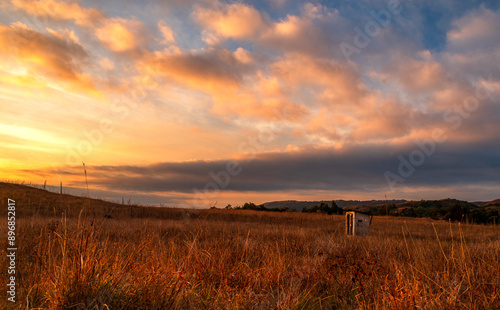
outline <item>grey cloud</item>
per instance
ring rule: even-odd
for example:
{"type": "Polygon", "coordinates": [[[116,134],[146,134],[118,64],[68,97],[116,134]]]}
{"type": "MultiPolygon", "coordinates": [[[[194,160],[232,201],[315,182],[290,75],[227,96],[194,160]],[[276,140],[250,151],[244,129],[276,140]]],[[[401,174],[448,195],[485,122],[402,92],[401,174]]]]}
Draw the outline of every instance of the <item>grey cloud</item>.
{"type": "MultiPolygon", "coordinates": [[[[235,191],[255,191],[304,190],[344,190],[387,191],[388,187],[384,174],[387,170],[397,175],[401,161],[397,158],[401,155],[407,161],[412,161],[408,158],[412,152],[419,149],[416,144],[394,146],[373,144],[368,146],[352,145],[340,150],[313,148],[299,152],[259,154],[252,160],[242,160],[237,163],[242,169],[241,173],[230,177],[230,181],[227,187],[219,186],[220,190],[235,191]]],[[[196,189],[202,191],[209,182],[218,183],[210,175],[218,175],[222,185],[228,176],[226,166],[229,160],[199,161],[176,163],[162,163],[146,166],[104,166],[88,167],[93,177],[92,183],[111,190],[127,191],[192,193],[196,189]]],[[[498,140],[464,145],[451,143],[438,144],[434,153],[424,158],[423,164],[415,166],[415,172],[410,176],[405,178],[404,186],[440,186],[489,183],[498,184],[500,179],[500,141],[498,140]]]]}
{"type": "Polygon", "coordinates": [[[184,54],[165,54],[158,57],[153,57],[149,56],[145,59],[145,63],[151,66],[155,69],[154,74],[158,74],[167,78],[175,80],[181,83],[194,84],[203,89],[205,87],[214,83],[229,83],[233,85],[241,82],[244,74],[249,72],[254,68],[250,65],[240,63],[228,49],[215,48],[200,53],[192,54],[188,53],[184,54]]]}

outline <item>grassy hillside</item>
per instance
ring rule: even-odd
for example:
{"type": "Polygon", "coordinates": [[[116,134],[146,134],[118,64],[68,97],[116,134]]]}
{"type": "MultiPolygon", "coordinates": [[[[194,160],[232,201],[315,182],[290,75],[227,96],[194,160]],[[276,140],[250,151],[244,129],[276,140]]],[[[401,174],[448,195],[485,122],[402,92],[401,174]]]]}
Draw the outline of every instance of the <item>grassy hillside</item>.
{"type": "MultiPolygon", "coordinates": [[[[17,302],[13,304],[0,297],[0,309],[417,309],[500,309],[500,226],[453,223],[423,219],[381,216],[374,218],[369,237],[345,237],[344,216],[290,212],[275,213],[244,210],[189,210],[130,206],[56,194],[12,184],[1,184],[2,211],[6,209],[7,198],[16,199],[17,247],[17,302]]],[[[8,270],[8,260],[1,259],[0,270],[8,270]]],[[[1,224],[0,235],[7,236],[7,227],[1,224]]],[[[0,285],[6,287],[7,277],[0,277],[0,285]]],[[[7,247],[3,245],[1,255],[5,257],[7,247]]]]}
{"type": "MultiPolygon", "coordinates": [[[[142,218],[146,217],[157,218],[182,218],[186,213],[184,209],[149,207],[134,205],[125,205],[109,202],[103,200],[56,193],[26,185],[0,182],[0,197],[13,199],[22,203],[21,207],[17,211],[17,217],[31,217],[35,218],[44,217],[59,217],[63,215],[70,218],[76,217],[84,215],[90,218],[116,218],[120,219],[125,218],[142,218]]],[[[2,209],[2,215],[6,215],[6,210],[2,209]]]]}

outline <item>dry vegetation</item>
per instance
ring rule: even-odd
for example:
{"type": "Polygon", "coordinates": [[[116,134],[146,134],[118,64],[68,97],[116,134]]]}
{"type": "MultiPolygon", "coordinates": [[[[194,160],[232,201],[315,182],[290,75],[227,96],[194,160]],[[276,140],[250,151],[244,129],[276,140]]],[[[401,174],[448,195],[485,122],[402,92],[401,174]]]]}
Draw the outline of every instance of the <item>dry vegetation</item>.
{"type": "MultiPolygon", "coordinates": [[[[14,308],[23,309],[41,308],[49,309],[270,309],[500,309],[500,226],[470,225],[429,220],[382,217],[374,217],[370,236],[358,238],[344,236],[344,217],[297,213],[273,213],[239,210],[206,210],[202,211],[118,206],[97,201],[80,199],[12,185],[1,185],[0,192],[4,211],[7,197],[16,199],[18,211],[18,301],[14,308]]],[[[1,259],[0,270],[7,270],[7,261],[1,259]]],[[[2,223],[1,235],[6,237],[6,228],[2,223]]],[[[0,305],[8,305],[5,296],[0,305]]],[[[2,286],[6,286],[6,278],[2,277],[2,286]]],[[[5,257],[5,245],[1,255],[5,257]]]]}

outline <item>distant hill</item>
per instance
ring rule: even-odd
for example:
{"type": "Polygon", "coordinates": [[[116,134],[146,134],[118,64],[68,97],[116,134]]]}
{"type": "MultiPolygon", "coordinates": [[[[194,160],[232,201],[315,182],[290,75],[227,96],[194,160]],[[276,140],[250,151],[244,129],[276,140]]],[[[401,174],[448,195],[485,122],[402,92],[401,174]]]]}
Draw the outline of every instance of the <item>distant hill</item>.
{"type": "MultiPolygon", "coordinates": [[[[320,201],[305,201],[288,200],[284,201],[267,202],[263,204],[265,208],[269,209],[278,208],[289,208],[289,210],[301,212],[305,208],[309,208],[320,205],[322,203],[331,204],[331,200],[327,201],[326,200],[320,201]]],[[[384,200],[370,200],[366,201],[352,200],[334,200],[338,207],[343,208],[354,206],[365,205],[370,206],[384,204],[387,202],[384,200]]],[[[387,203],[390,204],[396,204],[406,202],[406,200],[388,200],[387,203]]]]}
{"type": "Polygon", "coordinates": [[[473,204],[479,206],[485,206],[500,205],[500,199],[494,199],[496,200],[488,201],[478,201],[470,202],[473,204]]]}
{"type": "MultiPolygon", "coordinates": [[[[479,204],[448,198],[448,199],[434,200],[409,201],[403,200],[392,200],[388,201],[380,200],[361,201],[353,200],[335,200],[336,204],[345,211],[359,211],[374,215],[385,215],[428,218],[467,222],[472,223],[485,223],[500,224],[500,201],[499,199],[479,204]]],[[[265,208],[287,208],[293,211],[302,211],[306,208],[310,208],[325,203],[330,206],[331,201],[282,201],[268,202],[263,204],[265,208]]]]}
{"type": "Polygon", "coordinates": [[[407,201],[403,203],[384,205],[386,204],[372,205],[361,205],[348,207],[343,210],[353,210],[365,212],[375,215],[385,215],[387,214],[395,216],[420,217],[478,223],[489,223],[498,224],[500,221],[500,203],[493,201],[480,206],[463,200],[449,199],[435,200],[407,201]]]}
{"type": "Polygon", "coordinates": [[[470,203],[466,201],[462,201],[448,198],[449,199],[435,200],[407,201],[399,203],[389,203],[391,202],[381,204],[371,205],[368,204],[356,205],[345,208],[347,210],[366,212],[378,214],[382,215],[387,213],[387,209],[392,213],[389,213],[393,215],[397,215],[404,210],[409,208],[426,207],[432,207],[440,209],[455,206],[472,209],[477,207],[477,205],[470,203]]]}
{"type": "Polygon", "coordinates": [[[497,199],[493,200],[485,204],[485,206],[500,206],[500,199],[497,199]]]}

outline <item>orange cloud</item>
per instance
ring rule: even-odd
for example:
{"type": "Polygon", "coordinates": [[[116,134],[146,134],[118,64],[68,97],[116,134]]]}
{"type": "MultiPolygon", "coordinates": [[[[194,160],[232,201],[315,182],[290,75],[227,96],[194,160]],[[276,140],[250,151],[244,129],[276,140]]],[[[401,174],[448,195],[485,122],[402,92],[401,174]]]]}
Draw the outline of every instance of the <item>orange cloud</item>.
{"type": "Polygon", "coordinates": [[[171,81],[208,92],[218,87],[224,85],[227,89],[236,88],[241,77],[239,70],[241,70],[241,66],[230,51],[226,50],[220,50],[199,54],[165,53],[159,52],[147,55],[140,64],[142,72],[154,70],[148,73],[161,76],[171,81]]]}
{"type": "Polygon", "coordinates": [[[163,44],[175,44],[175,39],[173,30],[163,21],[161,19],[158,23],[158,27],[163,37],[162,41],[160,42],[163,44]]]}
{"type": "Polygon", "coordinates": [[[303,22],[299,17],[295,16],[288,16],[288,19],[275,24],[274,26],[275,34],[282,37],[293,37],[297,35],[301,32],[302,26],[302,22],[303,22]]]}
{"type": "MultiPolygon", "coordinates": [[[[54,0],[38,0],[34,1],[28,0],[11,0],[13,5],[25,11],[29,14],[35,16],[45,16],[57,20],[73,21],[78,25],[90,28],[94,31],[97,38],[109,49],[116,52],[126,52],[136,50],[144,46],[148,41],[148,37],[143,23],[135,19],[109,18],[100,10],[93,8],[86,8],[82,7],[76,2],[71,3],[54,0]]],[[[167,27],[159,29],[166,35],[167,27]]],[[[76,37],[73,32],[73,39],[76,37]]]]}
{"type": "MultiPolygon", "coordinates": [[[[336,120],[341,116],[334,116],[328,110],[323,108],[323,109],[308,121],[307,126],[304,126],[302,134],[305,134],[314,139],[336,141],[341,139],[341,135],[338,130],[346,124],[339,124],[336,120]]],[[[299,131],[296,132],[299,133],[299,131]]]]}
{"type": "Polygon", "coordinates": [[[462,85],[459,83],[450,83],[443,88],[433,92],[432,96],[429,103],[430,108],[435,111],[444,111],[449,109],[453,109],[454,106],[462,102],[466,98],[470,95],[470,91],[466,85],[462,85]]]}
{"type": "Polygon", "coordinates": [[[82,64],[88,59],[88,55],[84,48],[79,44],[69,39],[64,39],[59,36],[41,34],[19,23],[9,26],[0,26],[0,45],[8,48],[0,50],[0,54],[4,60],[9,60],[9,71],[16,75],[30,75],[30,76],[47,78],[56,83],[63,83],[66,88],[74,90],[83,90],[97,96],[98,92],[94,87],[92,79],[89,75],[82,72],[82,64]]]}
{"type": "Polygon", "coordinates": [[[74,20],[76,24],[86,26],[91,26],[100,20],[104,18],[104,14],[99,10],[92,8],[82,8],[79,4],[74,2],[72,3],[54,0],[11,0],[11,3],[15,6],[34,16],[46,16],[58,20],[74,20]]]}
{"type": "Polygon", "coordinates": [[[68,40],[72,41],[76,43],[79,43],[79,39],[78,38],[73,30],[66,29],[62,29],[58,31],[48,28],[46,28],[47,31],[54,36],[55,36],[61,39],[62,40],[68,40]]]}
{"type": "Polygon", "coordinates": [[[103,57],[99,62],[100,67],[106,70],[113,70],[115,67],[115,65],[113,61],[108,58],[103,57]]]}
{"type": "Polygon", "coordinates": [[[388,68],[388,74],[382,75],[382,79],[387,80],[395,80],[398,82],[407,90],[418,92],[436,90],[442,88],[444,83],[446,82],[446,77],[441,64],[435,61],[429,51],[423,51],[416,56],[415,58],[400,54],[392,56],[392,60],[388,68]]]}
{"type": "MultiPolygon", "coordinates": [[[[280,92],[287,98],[302,98],[309,108],[310,112],[307,116],[304,123],[295,127],[294,132],[298,137],[305,138],[321,145],[333,145],[350,141],[370,141],[379,140],[386,141],[410,135],[417,111],[412,107],[402,104],[396,99],[386,99],[380,91],[370,89],[362,80],[354,68],[349,67],[331,60],[316,58],[304,54],[290,53],[270,66],[273,78],[265,83],[267,87],[280,92]]],[[[425,67],[421,71],[432,71],[425,67]]]]}
{"type": "Polygon", "coordinates": [[[118,52],[125,52],[135,50],[144,46],[146,42],[144,26],[140,21],[134,20],[128,20],[119,18],[107,19],[103,26],[96,29],[95,33],[99,40],[107,47],[113,51],[118,52]]]}
{"type": "Polygon", "coordinates": [[[196,20],[197,20],[205,27],[208,32],[205,32],[206,40],[217,40],[217,38],[227,39],[228,38],[241,39],[255,37],[261,30],[265,28],[265,22],[257,9],[247,5],[238,3],[225,6],[222,10],[209,9],[198,7],[195,10],[193,14],[196,20]]]}
{"type": "Polygon", "coordinates": [[[261,33],[258,39],[259,44],[278,51],[284,51],[287,53],[298,53],[307,54],[311,56],[330,58],[336,53],[332,50],[332,46],[337,44],[337,36],[329,31],[324,27],[318,27],[322,24],[327,24],[329,29],[333,29],[337,27],[342,28],[342,21],[337,11],[329,11],[320,5],[316,6],[312,5],[311,6],[305,5],[302,16],[291,15],[287,15],[286,18],[272,23],[268,23],[267,27],[261,33]]]}
{"type": "Polygon", "coordinates": [[[255,74],[252,70],[251,64],[253,57],[249,52],[240,48],[233,52],[224,49],[218,50],[210,50],[203,53],[191,54],[158,52],[145,57],[138,67],[143,74],[157,76],[168,82],[182,85],[211,95],[213,102],[213,113],[221,115],[239,115],[245,117],[256,117],[266,119],[276,119],[280,118],[291,119],[297,119],[308,113],[305,108],[293,102],[282,93],[270,90],[266,82],[271,80],[255,74]],[[287,110],[286,116],[280,116],[280,111],[287,110]]]}
{"type": "Polygon", "coordinates": [[[308,87],[316,95],[315,98],[330,105],[352,105],[359,103],[360,99],[367,93],[364,85],[357,75],[349,68],[341,64],[334,61],[315,58],[308,55],[294,53],[287,56],[271,65],[271,71],[285,83],[289,88],[296,89],[302,86],[308,87]]]}
{"type": "Polygon", "coordinates": [[[253,62],[253,57],[251,53],[240,47],[234,52],[234,57],[240,62],[246,64],[253,62]]]}
{"type": "Polygon", "coordinates": [[[384,140],[397,138],[408,135],[411,132],[414,114],[414,111],[411,107],[402,105],[392,100],[381,101],[376,99],[366,104],[357,114],[357,123],[353,126],[353,130],[350,135],[353,140],[358,142],[363,141],[384,140]]]}
{"type": "Polygon", "coordinates": [[[281,121],[298,121],[308,114],[307,108],[290,100],[289,98],[285,97],[278,98],[274,97],[268,97],[260,98],[259,94],[251,90],[240,90],[236,92],[225,92],[221,91],[212,94],[214,98],[214,102],[213,113],[221,115],[238,115],[244,117],[252,117],[266,120],[281,121]]]}

